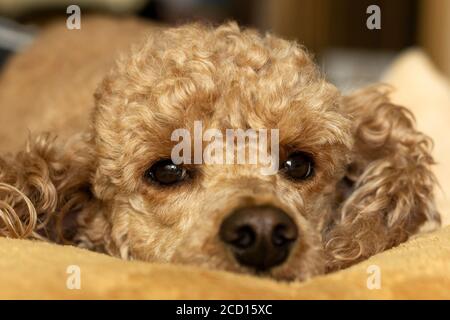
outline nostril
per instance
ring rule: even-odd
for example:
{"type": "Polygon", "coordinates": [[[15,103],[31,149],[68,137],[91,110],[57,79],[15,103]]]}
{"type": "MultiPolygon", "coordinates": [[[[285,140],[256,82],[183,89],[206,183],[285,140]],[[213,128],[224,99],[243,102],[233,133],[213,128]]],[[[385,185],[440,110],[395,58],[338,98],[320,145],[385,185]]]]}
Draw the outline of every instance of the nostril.
{"type": "Polygon", "coordinates": [[[240,215],[232,215],[223,222],[221,226],[219,234],[222,241],[236,249],[244,250],[245,249],[249,249],[256,242],[257,234],[253,227],[248,223],[247,223],[242,220],[240,215]]]}
{"type": "Polygon", "coordinates": [[[241,227],[236,230],[236,238],[229,242],[231,243],[231,244],[240,249],[245,249],[250,247],[254,244],[256,237],[255,231],[249,226],[246,225],[241,227]]]}
{"type": "Polygon", "coordinates": [[[297,233],[294,228],[292,228],[284,224],[278,224],[278,225],[274,227],[272,234],[272,242],[274,246],[280,247],[284,246],[296,240],[297,236],[297,233]]]}

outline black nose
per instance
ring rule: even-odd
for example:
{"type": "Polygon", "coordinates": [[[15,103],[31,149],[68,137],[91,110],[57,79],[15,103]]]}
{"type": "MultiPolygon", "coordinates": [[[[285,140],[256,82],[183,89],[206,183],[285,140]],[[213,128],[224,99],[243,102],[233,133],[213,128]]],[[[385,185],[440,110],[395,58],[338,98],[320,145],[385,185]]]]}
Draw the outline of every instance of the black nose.
{"type": "Polygon", "coordinates": [[[278,208],[269,205],[245,207],[236,210],[223,221],[220,230],[220,237],[232,250],[236,258],[240,264],[252,267],[259,271],[263,271],[282,263],[287,259],[293,242],[297,239],[298,233],[297,228],[294,222],[285,212],[278,208]]]}

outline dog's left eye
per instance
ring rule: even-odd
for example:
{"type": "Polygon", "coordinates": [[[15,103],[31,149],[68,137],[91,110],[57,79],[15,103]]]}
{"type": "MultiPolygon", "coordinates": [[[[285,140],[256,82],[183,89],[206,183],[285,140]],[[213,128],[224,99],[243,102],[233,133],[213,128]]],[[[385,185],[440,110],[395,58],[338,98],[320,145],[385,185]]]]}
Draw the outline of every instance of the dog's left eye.
{"type": "Polygon", "coordinates": [[[289,155],[288,159],[284,162],[282,170],[288,175],[292,178],[299,180],[304,180],[312,176],[314,171],[314,164],[313,160],[311,156],[303,152],[296,152],[290,155],[289,155]]]}
{"type": "Polygon", "coordinates": [[[152,165],[145,173],[145,179],[153,181],[163,185],[171,185],[179,182],[183,180],[186,176],[186,170],[181,166],[175,164],[169,159],[165,160],[161,160],[152,165]]]}

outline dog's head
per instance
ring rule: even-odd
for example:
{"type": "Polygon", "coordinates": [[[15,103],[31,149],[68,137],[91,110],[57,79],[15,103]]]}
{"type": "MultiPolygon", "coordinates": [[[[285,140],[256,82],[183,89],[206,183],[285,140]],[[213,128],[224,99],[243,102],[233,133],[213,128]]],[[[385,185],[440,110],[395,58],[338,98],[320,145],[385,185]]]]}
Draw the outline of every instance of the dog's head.
{"type": "MultiPolygon", "coordinates": [[[[385,106],[384,95],[378,92],[373,96],[368,92],[356,95],[367,99],[343,98],[334,86],[326,82],[304,49],[296,44],[270,35],[262,36],[253,31],[243,31],[231,22],[216,29],[193,25],[170,29],[149,38],[144,45],[120,61],[97,91],[94,118],[94,140],[97,157],[93,186],[95,197],[103,202],[102,218],[96,218],[96,232],[106,236],[105,247],[113,254],[151,261],[187,263],[240,272],[264,274],[280,279],[301,279],[324,272],[330,261],[355,260],[381,250],[370,244],[360,247],[369,234],[361,228],[367,221],[384,231],[402,221],[402,231],[411,207],[420,207],[419,217],[432,211],[427,198],[431,194],[429,172],[424,173],[419,198],[412,199],[419,187],[407,185],[409,180],[390,171],[401,160],[404,170],[410,170],[409,149],[400,150],[401,154],[391,162],[386,162],[398,146],[392,139],[393,125],[387,128],[379,116],[396,117],[395,124],[407,128],[412,127],[409,118],[377,109],[377,116],[371,114],[375,107],[364,112],[353,106],[385,106]],[[256,163],[226,162],[227,155],[237,155],[237,149],[229,151],[230,143],[223,143],[212,155],[224,158],[224,163],[203,161],[210,141],[225,140],[227,130],[267,129],[267,145],[251,144],[251,138],[243,141],[249,152],[269,154],[278,166],[273,174],[263,174],[260,158],[256,163]],[[200,163],[174,163],[173,151],[180,141],[172,138],[178,128],[192,133],[183,155],[201,156],[200,163]],[[401,208],[380,193],[380,188],[400,196],[401,208]],[[363,209],[370,220],[359,221],[358,215],[363,209]],[[201,137],[204,141],[199,143],[196,123],[201,123],[201,137]],[[277,129],[277,140],[271,139],[272,129],[277,129]],[[395,182],[408,189],[396,190],[395,182]],[[208,131],[214,138],[202,135],[208,131]]],[[[393,242],[383,234],[384,247],[393,242]]],[[[418,153],[414,159],[432,161],[418,153]]]]}

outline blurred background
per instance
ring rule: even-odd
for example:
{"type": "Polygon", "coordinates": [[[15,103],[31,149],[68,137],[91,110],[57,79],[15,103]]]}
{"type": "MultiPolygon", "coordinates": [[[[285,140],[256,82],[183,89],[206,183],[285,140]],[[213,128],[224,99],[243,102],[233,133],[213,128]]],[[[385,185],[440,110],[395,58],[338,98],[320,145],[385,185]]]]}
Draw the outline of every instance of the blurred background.
{"type": "Polygon", "coordinates": [[[258,0],[239,1],[235,0],[88,0],[75,2],[63,0],[0,0],[0,63],[4,62],[10,54],[22,49],[29,43],[49,21],[56,17],[67,17],[66,8],[72,4],[77,4],[81,9],[82,16],[91,13],[97,13],[117,15],[135,15],[145,19],[167,23],[176,24],[196,20],[218,23],[228,20],[236,20],[242,25],[259,29],[263,32],[270,31],[289,39],[294,39],[305,45],[312,52],[329,79],[345,91],[376,81],[383,73],[397,54],[409,47],[420,46],[429,54],[438,68],[450,78],[450,0],[258,0]],[[366,21],[370,15],[366,11],[369,5],[378,5],[381,10],[381,29],[369,30],[366,26],[366,21]]]}

